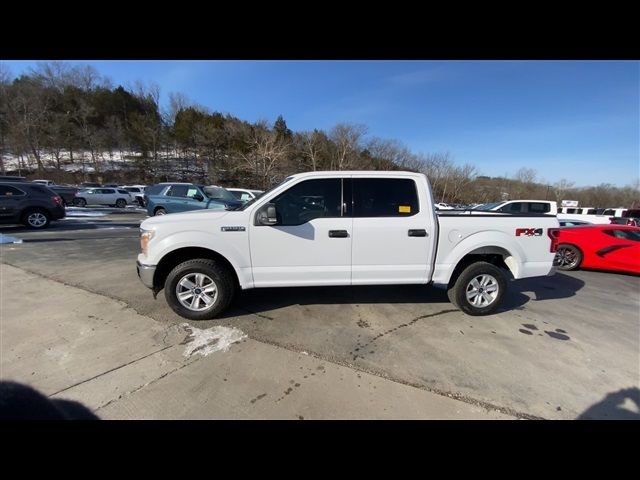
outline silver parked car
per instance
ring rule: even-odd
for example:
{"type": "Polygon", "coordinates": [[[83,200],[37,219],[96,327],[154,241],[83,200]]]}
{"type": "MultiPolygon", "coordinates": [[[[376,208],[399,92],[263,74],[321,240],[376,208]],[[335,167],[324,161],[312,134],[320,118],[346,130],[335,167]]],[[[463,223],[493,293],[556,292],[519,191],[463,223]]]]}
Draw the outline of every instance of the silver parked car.
{"type": "Polygon", "coordinates": [[[73,203],[76,206],[83,207],[89,205],[101,205],[114,206],[119,208],[123,208],[133,203],[133,199],[128,191],[120,188],[89,188],[78,191],[76,194],[73,203]]]}

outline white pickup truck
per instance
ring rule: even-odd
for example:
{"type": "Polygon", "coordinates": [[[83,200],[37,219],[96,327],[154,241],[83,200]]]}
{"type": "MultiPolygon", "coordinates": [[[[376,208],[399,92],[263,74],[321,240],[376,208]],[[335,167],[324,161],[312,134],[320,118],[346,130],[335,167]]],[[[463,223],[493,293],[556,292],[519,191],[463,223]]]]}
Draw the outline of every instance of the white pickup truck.
{"type": "Polygon", "coordinates": [[[236,210],[204,210],[149,218],[141,223],[141,253],[137,260],[137,270],[142,282],[156,294],[164,288],[167,302],[177,314],[193,320],[211,319],[228,306],[236,290],[264,287],[333,286],[396,284],[429,284],[448,289],[449,299],[468,315],[484,315],[494,312],[503,300],[509,275],[516,279],[552,275],[559,225],[555,216],[540,214],[452,211],[436,213],[429,183],[425,175],[408,172],[335,171],[296,174],[236,210]]]}

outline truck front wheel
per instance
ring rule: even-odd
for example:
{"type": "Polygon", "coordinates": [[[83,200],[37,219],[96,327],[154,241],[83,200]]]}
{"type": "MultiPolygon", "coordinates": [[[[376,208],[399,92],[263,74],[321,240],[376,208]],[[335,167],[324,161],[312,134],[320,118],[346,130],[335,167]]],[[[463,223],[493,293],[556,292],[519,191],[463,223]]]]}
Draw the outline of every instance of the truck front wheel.
{"type": "Polygon", "coordinates": [[[210,259],[200,258],[186,261],[176,266],[167,276],[164,287],[166,300],[170,307],[180,316],[193,320],[201,320],[212,319],[224,311],[231,301],[235,288],[235,284],[229,271],[216,261],[210,259]]]}
{"type": "Polygon", "coordinates": [[[467,315],[478,316],[491,314],[499,307],[506,291],[507,281],[501,269],[490,263],[484,262],[477,262],[468,266],[462,271],[448,291],[449,300],[467,315]]]}

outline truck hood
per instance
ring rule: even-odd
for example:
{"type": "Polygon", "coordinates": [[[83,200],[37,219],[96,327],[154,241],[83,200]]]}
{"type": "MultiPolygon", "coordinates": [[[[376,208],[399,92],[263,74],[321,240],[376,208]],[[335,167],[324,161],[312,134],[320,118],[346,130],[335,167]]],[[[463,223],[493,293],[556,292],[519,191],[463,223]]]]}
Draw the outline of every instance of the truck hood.
{"type": "Polygon", "coordinates": [[[148,230],[159,226],[173,224],[198,222],[203,221],[209,221],[219,219],[229,214],[229,211],[225,210],[215,210],[207,209],[205,210],[197,210],[181,213],[177,213],[151,217],[145,220],[141,223],[140,228],[148,230]]]}

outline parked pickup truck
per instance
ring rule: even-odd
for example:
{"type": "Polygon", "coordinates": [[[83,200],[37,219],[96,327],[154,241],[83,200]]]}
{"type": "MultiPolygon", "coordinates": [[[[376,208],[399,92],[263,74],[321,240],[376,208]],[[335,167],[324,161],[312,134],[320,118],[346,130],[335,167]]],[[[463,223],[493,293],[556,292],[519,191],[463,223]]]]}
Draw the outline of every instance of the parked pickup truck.
{"type": "Polygon", "coordinates": [[[502,304],[509,275],[517,279],[553,274],[559,224],[555,216],[540,214],[457,211],[435,212],[430,185],[425,175],[407,172],[340,171],[303,173],[290,176],[281,183],[237,210],[203,210],[149,218],[141,223],[141,253],[137,260],[137,270],[142,282],[156,294],[164,288],[166,300],[175,313],[193,320],[210,319],[221,313],[228,305],[236,290],[264,287],[376,285],[385,284],[431,284],[447,289],[451,301],[469,315],[484,315],[494,312],[502,304]]]}

